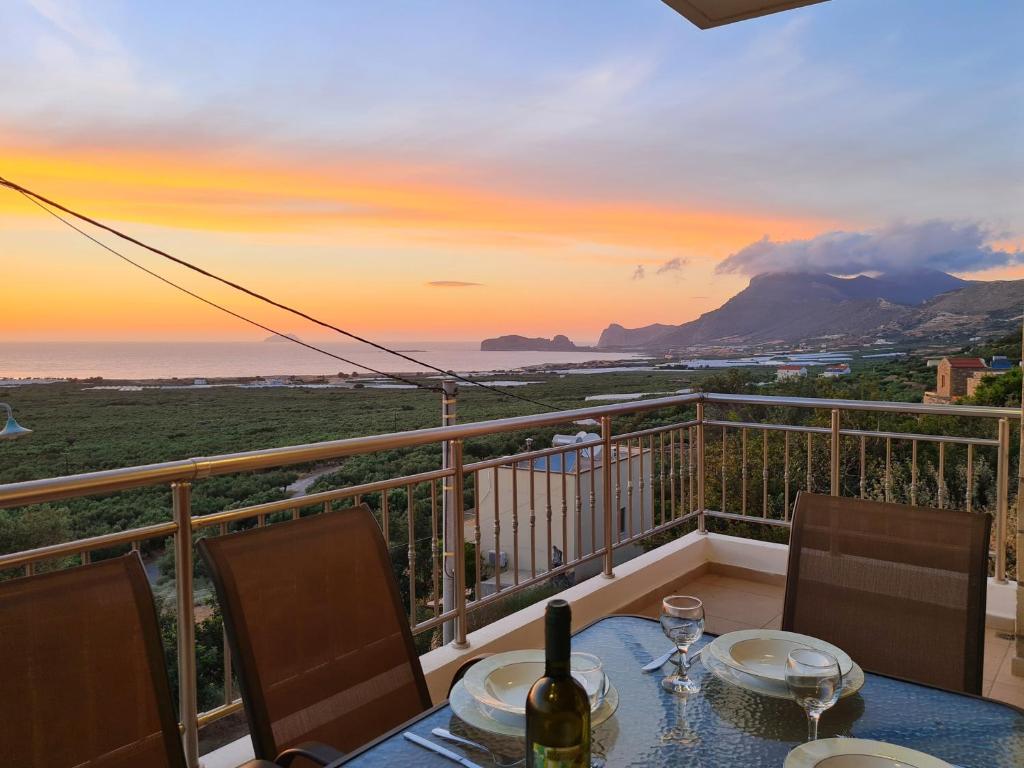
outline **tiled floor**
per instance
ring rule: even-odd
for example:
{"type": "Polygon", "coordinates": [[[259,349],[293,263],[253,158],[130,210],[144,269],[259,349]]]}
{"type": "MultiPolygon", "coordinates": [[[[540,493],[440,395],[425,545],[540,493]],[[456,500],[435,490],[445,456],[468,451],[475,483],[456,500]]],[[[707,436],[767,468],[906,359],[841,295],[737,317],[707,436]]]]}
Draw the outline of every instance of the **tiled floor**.
{"type": "MultiPolygon", "coordinates": [[[[784,587],[709,573],[686,584],[685,593],[700,597],[705,603],[707,631],[716,634],[742,629],[759,627],[776,628],[780,627],[784,587]]],[[[1024,678],[1011,675],[1010,669],[1012,641],[1001,636],[992,629],[986,629],[983,681],[983,695],[1024,707],[1024,678]]],[[[656,601],[637,612],[657,618],[661,603],[656,601]]]]}

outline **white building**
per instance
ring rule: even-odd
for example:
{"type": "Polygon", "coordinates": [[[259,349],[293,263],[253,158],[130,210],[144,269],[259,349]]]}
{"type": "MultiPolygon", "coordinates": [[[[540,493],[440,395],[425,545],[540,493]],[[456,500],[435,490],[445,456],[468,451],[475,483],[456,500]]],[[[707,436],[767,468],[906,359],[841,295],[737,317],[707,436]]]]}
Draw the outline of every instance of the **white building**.
{"type": "MultiPolygon", "coordinates": [[[[484,595],[494,590],[494,568],[500,565],[502,585],[513,584],[513,570],[518,567],[520,581],[547,570],[550,562],[553,567],[603,549],[603,447],[597,434],[581,432],[576,435],[555,435],[552,446],[580,446],[567,451],[539,457],[529,460],[482,470],[477,476],[477,507],[465,520],[465,541],[476,542],[477,510],[479,514],[481,558],[490,575],[480,587],[484,595]],[[494,543],[497,518],[498,544],[494,543]]],[[[652,451],[635,446],[613,449],[613,471],[618,477],[618,485],[613,474],[612,486],[614,525],[619,541],[652,526],[653,504],[652,451]]],[[[600,572],[603,564],[600,556],[574,568],[576,582],[600,572]]],[[[629,559],[642,551],[637,545],[625,545],[615,550],[615,563],[629,559]]]]}
{"type": "Polygon", "coordinates": [[[820,377],[829,378],[836,378],[850,374],[851,370],[849,365],[845,363],[840,363],[838,364],[828,365],[822,373],[820,377]]]}
{"type": "Polygon", "coordinates": [[[776,375],[778,381],[794,379],[807,376],[807,367],[796,365],[782,365],[777,368],[776,375]]]}

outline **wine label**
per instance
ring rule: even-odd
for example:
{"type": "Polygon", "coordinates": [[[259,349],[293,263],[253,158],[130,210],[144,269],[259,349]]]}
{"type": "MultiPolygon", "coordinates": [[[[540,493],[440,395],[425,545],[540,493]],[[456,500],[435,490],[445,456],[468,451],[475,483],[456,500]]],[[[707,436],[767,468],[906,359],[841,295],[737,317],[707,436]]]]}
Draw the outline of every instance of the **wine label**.
{"type": "Polygon", "coordinates": [[[535,768],[589,768],[589,760],[581,744],[568,747],[549,747],[535,742],[532,746],[533,757],[532,764],[535,768]]]}

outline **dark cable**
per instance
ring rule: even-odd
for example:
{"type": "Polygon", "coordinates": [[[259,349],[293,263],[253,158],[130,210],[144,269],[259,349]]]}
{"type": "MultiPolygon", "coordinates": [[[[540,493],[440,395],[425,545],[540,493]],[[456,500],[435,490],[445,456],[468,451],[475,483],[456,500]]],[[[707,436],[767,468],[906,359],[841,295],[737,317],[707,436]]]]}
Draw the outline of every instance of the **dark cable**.
{"type": "Polygon", "coordinates": [[[27,200],[80,234],[124,261],[166,284],[204,303],[263,330],[312,350],[387,378],[393,379],[419,388],[441,393],[442,388],[418,383],[395,374],[386,373],[337,355],[329,351],[287,335],[240,314],[200,295],[170,280],[140,264],[94,237],[35,199],[22,193],[27,200]]]}
{"type": "Polygon", "coordinates": [[[474,380],[452,371],[448,371],[377,343],[312,316],[302,311],[276,301],[259,293],[143,242],[131,236],[25,188],[0,176],[0,184],[62,211],[68,214],[171,261],[271,305],[300,317],[319,326],[329,329],[375,348],[446,376],[450,376],[466,383],[489,390],[499,395],[516,399],[554,411],[560,410],[558,407],[509,391],[505,391],[481,382],[474,380]]]}

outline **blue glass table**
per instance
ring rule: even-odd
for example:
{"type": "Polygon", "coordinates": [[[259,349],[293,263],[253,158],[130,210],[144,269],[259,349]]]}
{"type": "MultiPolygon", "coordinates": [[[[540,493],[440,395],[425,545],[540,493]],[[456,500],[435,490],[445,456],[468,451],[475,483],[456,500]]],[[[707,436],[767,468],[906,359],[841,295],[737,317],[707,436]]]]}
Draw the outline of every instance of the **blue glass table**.
{"type": "MultiPolygon", "coordinates": [[[[662,690],[660,680],[668,671],[643,674],[640,666],[669,647],[657,621],[638,617],[612,615],[576,633],[572,649],[600,655],[620,697],[617,712],[593,731],[593,754],[605,756],[609,768],[621,766],[739,766],[780,768],[790,750],[807,739],[805,713],[793,702],[767,698],[721,682],[695,662],[690,674],[702,684],[701,693],[683,700],[662,690]],[[666,742],[663,737],[674,727],[676,740],[666,742]]],[[[819,737],[843,736],[881,740],[924,751],[964,768],[1021,768],[1024,764],[1024,711],[995,701],[935,689],[868,673],[862,690],[840,701],[821,717],[819,737]]],[[[459,719],[447,705],[438,706],[352,755],[345,764],[356,767],[412,765],[421,766],[450,766],[455,764],[406,741],[400,734],[406,730],[443,744],[429,732],[437,726],[488,745],[505,761],[523,757],[522,741],[474,729],[459,719]]],[[[448,747],[487,768],[493,764],[486,755],[444,743],[448,747]]]]}

